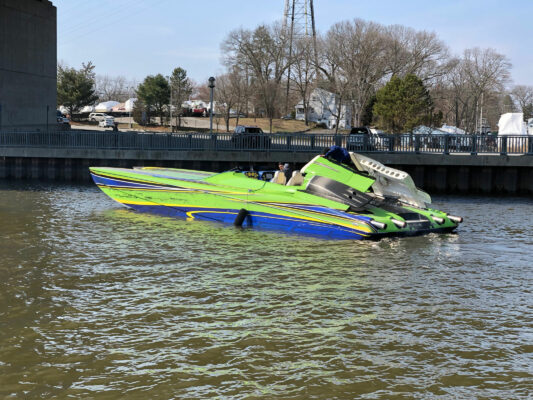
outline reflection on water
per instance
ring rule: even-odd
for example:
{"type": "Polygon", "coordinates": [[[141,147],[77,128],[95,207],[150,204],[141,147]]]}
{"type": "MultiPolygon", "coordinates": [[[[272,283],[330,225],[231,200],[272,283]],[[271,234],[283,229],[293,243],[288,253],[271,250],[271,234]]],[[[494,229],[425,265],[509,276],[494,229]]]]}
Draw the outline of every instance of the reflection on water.
{"type": "Polygon", "coordinates": [[[26,188],[20,185],[0,185],[0,255],[0,397],[27,398],[267,398],[298,399],[321,398],[526,398],[532,392],[533,310],[532,234],[530,229],[533,203],[530,199],[443,197],[436,199],[436,207],[467,218],[458,233],[367,242],[331,241],[230,227],[206,222],[179,220],[133,212],[120,207],[92,186],[50,186],[26,188]]]}

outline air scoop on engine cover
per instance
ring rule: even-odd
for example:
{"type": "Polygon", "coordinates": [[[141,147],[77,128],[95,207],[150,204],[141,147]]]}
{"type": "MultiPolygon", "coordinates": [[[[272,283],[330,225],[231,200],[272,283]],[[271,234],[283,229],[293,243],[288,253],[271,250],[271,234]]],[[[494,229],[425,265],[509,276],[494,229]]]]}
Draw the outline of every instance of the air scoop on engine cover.
{"type": "Polygon", "coordinates": [[[363,211],[366,205],[370,203],[375,198],[372,196],[359,191],[349,186],[334,180],[321,176],[314,176],[309,182],[305,190],[305,192],[324,198],[342,203],[348,205],[355,211],[363,211]]]}

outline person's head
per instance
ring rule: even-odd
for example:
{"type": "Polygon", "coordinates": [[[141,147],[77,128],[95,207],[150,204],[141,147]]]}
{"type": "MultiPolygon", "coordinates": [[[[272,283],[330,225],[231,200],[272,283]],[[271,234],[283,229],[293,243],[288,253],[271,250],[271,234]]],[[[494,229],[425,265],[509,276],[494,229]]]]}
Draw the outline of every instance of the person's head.
{"type": "Polygon", "coordinates": [[[331,148],[324,148],[323,153],[322,151],[322,155],[326,155],[330,149],[331,148]]]}
{"type": "Polygon", "coordinates": [[[283,170],[289,170],[290,168],[290,167],[289,163],[285,163],[283,166],[283,170]]]}
{"type": "Polygon", "coordinates": [[[278,165],[279,170],[283,170],[284,166],[284,164],[280,162],[278,165]]]}

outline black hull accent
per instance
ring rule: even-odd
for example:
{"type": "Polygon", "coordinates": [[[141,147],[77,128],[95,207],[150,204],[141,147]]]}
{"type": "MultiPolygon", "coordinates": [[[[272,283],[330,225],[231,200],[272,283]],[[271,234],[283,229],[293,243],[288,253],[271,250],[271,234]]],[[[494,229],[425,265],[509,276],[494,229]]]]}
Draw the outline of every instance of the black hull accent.
{"type": "Polygon", "coordinates": [[[410,237],[421,236],[432,233],[436,233],[440,234],[445,233],[453,233],[457,228],[458,226],[452,227],[433,229],[419,230],[415,231],[405,232],[390,232],[392,233],[375,234],[368,239],[378,241],[384,238],[396,237],[400,238],[401,237],[410,237]]]}

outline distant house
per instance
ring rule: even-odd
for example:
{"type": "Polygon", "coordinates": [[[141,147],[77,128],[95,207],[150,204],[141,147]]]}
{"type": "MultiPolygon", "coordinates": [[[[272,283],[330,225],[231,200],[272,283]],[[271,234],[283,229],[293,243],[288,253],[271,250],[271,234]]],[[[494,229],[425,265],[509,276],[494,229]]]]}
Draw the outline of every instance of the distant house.
{"type": "Polygon", "coordinates": [[[182,111],[184,116],[208,116],[208,103],[201,100],[186,100],[182,105],[182,111]]]}
{"type": "Polygon", "coordinates": [[[114,112],[119,113],[132,112],[136,101],[138,99],[134,98],[129,98],[128,100],[123,103],[120,103],[112,107],[111,111],[114,112]]]}
{"type": "MultiPolygon", "coordinates": [[[[335,129],[337,120],[338,108],[338,96],[323,89],[317,88],[311,94],[307,112],[308,121],[322,123],[329,129],[335,129]]],[[[351,114],[350,109],[344,104],[340,106],[340,111],[339,128],[344,129],[350,129],[351,114]]],[[[301,101],[295,106],[296,112],[294,117],[298,120],[305,120],[305,115],[303,101],[301,101]]]]}
{"type": "Polygon", "coordinates": [[[111,112],[113,108],[114,107],[120,104],[119,102],[115,101],[105,101],[107,102],[102,102],[96,105],[95,107],[95,111],[98,112],[111,112]]]}

